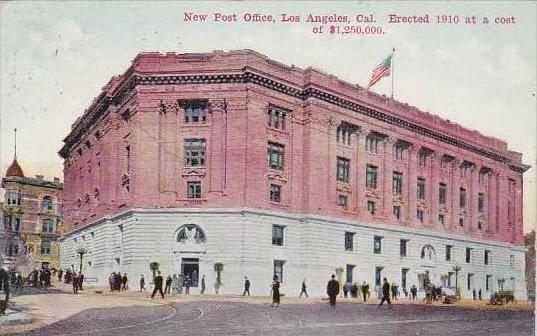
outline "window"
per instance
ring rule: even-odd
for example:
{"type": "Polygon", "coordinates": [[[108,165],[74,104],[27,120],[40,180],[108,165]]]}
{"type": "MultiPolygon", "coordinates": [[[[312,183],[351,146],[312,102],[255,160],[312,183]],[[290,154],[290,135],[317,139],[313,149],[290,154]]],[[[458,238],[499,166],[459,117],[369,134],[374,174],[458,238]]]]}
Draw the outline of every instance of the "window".
{"type": "Polygon", "coordinates": [[[396,205],[394,206],[393,207],[393,213],[395,217],[399,220],[400,218],[401,210],[401,206],[397,205],[396,205]]]}
{"type": "Polygon", "coordinates": [[[268,152],[267,150],[268,158],[268,162],[269,168],[281,170],[283,170],[283,168],[284,146],[276,143],[270,142],[268,144],[268,152]]]}
{"type": "Polygon", "coordinates": [[[484,263],[485,265],[489,265],[490,261],[490,259],[491,251],[487,250],[485,250],[484,253],[484,263]]]}
{"type": "Polygon", "coordinates": [[[439,186],[439,203],[443,205],[447,204],[446,203],[446,191],[447,187],[445,183],[440,183],[439,186]]]}
{"type": "Polygon", "coordinates": [[[278,281],[283,282],[283,269],[284,261],[278,260],[274,260],[274,277],[275,275],[278,279],[278,281]]]}
{"type": "Polygon", "coordinates": [[[515,267],[515,259],[514,255],[510,255],[510,269],[514,269],[515,267]]]}
{"type": "Polygon", "coordinates": [[[473,286],[473,275],[472,273],[468,273],[467,278],[467,290],[471,290],[473,286]]]}
{"type": "Polygon", "coordinates": [[[340,206],[344,209],[347,209],[348,205],[348,197],[344,195],[339,195],[338,198],[338,206],[340,206]]]}
{"type": "Polygon", "coordinates": [[[423,223],[424,219],[424,210],[420,209],[418,209],[417,212],[417,219],[421,222],[423,223]]]}
{"type": "Polygon", "coordinates": [[[352,232],[345,232],[345,250],[348,251],[353,251],[353,245],[354,233],[352,232]]]}
{"type": "Polygon", "coordinates": [[[407,276],[409,269],[405,268],[403,268],[401,274],[401,287],[404,289],[408,288],[407,287],[407,276]]]}
{"type": "Polygon", "coordinates": [[[375,286],[381,286],[381,280],[383,267],[379,266],[378,266],[376,267],[375,268],[375,286]]]}
{"type": "Polygon", "coordinates": [[[365,147],[366,145],[366,150],[370,152],[371,153],[378,153],[378,147],[380,140],[378,137],[372,135],[368,135],[366,138],[366,142],[365,147]]]}
{"type": "Polygon", "coordinates": [[[446,249],[445,260],[447,261],[451,261],[452,259],[453,246],[451,245],[446,245],[446,249]]]}
{"type": "Polygon", "coordinates": [[[443,214],[439,214],[438,219],[439,223],[443,225],[445,224],[445,215],[443,214]]]}
{"type": "Polygon", "coordinates": [[[54,229],[53,220],[51,219],[44,219],[42,223],[42,232],[45,233],[53,233],[54,229]]]}
{"type": "Polygon", "coordinates": [[[377,167],[372,165],[367,165],[366,168],[366,187],[372,189],[376,189],[377,187],[377,167]]]}
{"type": "Polygon", "coordinates": [[[284,238],[284,226],[277,225],[273,225],[272,228],[272,245],[281,246],[283,246],[284,238]]]}
{"type": "MultiPolygon", "coordinates": [[[[9,228],[11,232],[17,233],[20,231],[21,227],[21,219],[20,217],[16,217],[12,216],[11,219],[10,228],[9,228]]],[[[7,217],[6,218],[7,220],[7,217]]]]}
{"type": "Polygon", "coordinates": [[[423,151],[420,151],[418,154],[418,165],[421,166],[426,166],[427,153],[423,151]]]}
{"type": "Polygon", "coordinates": [[[339,157],[337,157],[337,180],[341,182],[348,182],[349,180],[350,160],[345,158],[339,157]]]}
{"type": "Polygon", "coordinates": [[[197,181],[189,182],[191,181],[187,182],[187,198],[196,199],[198,199],[202,197],[202,187],[201,182],[197,181]]]}
{"type": "Polygon", "coordinates": [[[8,205],[21,205],[21,194],[19,190],[10,189],[8,190],[7,191],[7,201],[8,205]]]}
{"type": "Polygon", "coordinates": [[[459,200],[459,204],[460,208],[465,208],[466,204],[466,190],[464,188],[460,188],[459,200]]]}
{"type": "Polygon", "coordinates": [[[492,279],[492,275],[486,275],[486,291],[489,291],[491,288],[492,279]]]}
{"type": "Polygon", "coordinates": [[[17,256],[19,254],[19,250],[18,243],[16,242],[11,242],[9,246],[8,253],[9,256],[17,256]]]}
{"type": "Polygon", "coordinates": [[[193,138],[184,140],[185,158],[185,165],[191,167],[198,167],[205,166],[205,160],[206,140],[202,138],[193,138]]]}
{"type": "Polygon", "coordinates": [[[478,218],[478,224],[477,222],[478,226],[478,229],[481,230],[482,230],[483,222],[484,221],[480,218],[479,220],[478,218]]]}
{"type": "Polygon", "coordinates": [[[351,125],[344,123],[343,123],[338,126],[337,131],[337,142],[341,144],[348,145],[352,144],[351,143],[351,138],[352,130],[351,125]]]}
{"type": "Polygon", "coordinates": [[[367,203],[367,207],[368,211],[371,215],[375,215],[376,205],[374,201],[369,201],[368,199],[367,203]]]}
{"type": "Polygon", "coordinates": [[[403,174],[398,172],[393,172],[392,185],[392,186],[393,195],[400,195],[402,192],[402,182],[403,174]]]}
{"type": "Polygon", "coordinates": [[[46,255],[50,255],[51,251],[51,245],[50,241],[48,241],[44,240],[46,241],[42,241],[41,246],[41,254],[46,255]]]}
{"type": "Polygon", "coordinates": [[[466,248],[466,263],[470,263],[471,262],[472,248],[466,248]]]}
{"type": "Polygon", "coordinates": [[[270,201],[273,202],[277,202],[277,203],[281,202],[281,186],[275,184],[271,184],[270,187],[270,201]]]}
{"type": "Polygon", "coordinates": [[[405,239],[401,239],[400,242],[400,256],[402,257],[406,257],[407,255],[407,248],[408,240],[405,239]]]}
{"type": "Polygon", "coordinates": [[[459,225],[460,227],[464,227],[464,218],[459,218],[459,225]]]}
{"type": "Polygon", "coordinates": [[[42,209],[46,211],[48,210],[48,211],[52,210],[52,200],[51,196],[46,196],[43,198],[42,205],[42,209]]]}
{"type": "Polygon", "coordinates": [[[183,110],[184,116],[184,122],[188,124],[205,124],[207,120],[208,101],[204,100],[191,100],[189,101],[180,101],[179,104],[183,110]]]}
{"type": "Polygon", "coordinates": [[[347,264],[346,267],[346,283],[353,283],[353,272],[355,265],[351,265],[347,264]]]}
{"type": "Polygon", "coordinates": [[[420,199],[424,200],[425,198],[425,179],[420,177],[417,182],[417,198],[420,199]]]}
{"type": "Polygon", "coordinates": [[[278,129],[285,130],[285,127],[286,115],[288,111],[278,107],[274,106],[269,106],[267,113],[267,125],[270,127],[276,128],[278,129]]]}
{"type": "Polygon", "coordinates": [[[396,143],[393,148],[394,152],[394,156],[395,160],[399,160],[402,161],[403,159],[403,152],[404,150],[402,145],[398,143],[396,143]]]}
{"type": "Polygon", "coordinates": [[[380,254],[382,249],[382,238],[384,237],[378,236],[374,236],[374,254],[380,254]]]}
{"type": "Polygon", "coordinates": [[[478,193],[478,210],[479,212],[483,212],[484,210],[484,194],[482,193],[478,193]]]}

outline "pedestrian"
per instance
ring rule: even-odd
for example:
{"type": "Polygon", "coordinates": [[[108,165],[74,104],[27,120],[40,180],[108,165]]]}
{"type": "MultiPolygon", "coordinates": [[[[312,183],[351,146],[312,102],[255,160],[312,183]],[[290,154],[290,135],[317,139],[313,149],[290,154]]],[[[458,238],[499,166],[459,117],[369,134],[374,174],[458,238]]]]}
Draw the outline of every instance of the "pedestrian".
{"type": "Polygon", "coordinates": [[[187,274],[184,281],[185,293],[186,294],[190,294],[190,290],[191,282],[189,274],[188,276],[187,274]]]}
{"type": "Polygon", "coordinates": [[[114,289],[119,292],[120,292],[121,288],[122,277],[120,272],[117,272],[115,276],[114,283],[115,287],[114,289]]]}
{"type": "Polygon", "coordinates": [[[17,275],[15,290],[18,291],[22,290],[23,283],[23,279],[21,274],[20,271],[17,275]]]}
{"type": "Polygon", "coordinates": [[[351,287],[351,297],[355,299],[358,298],[358,292],[359,290],[357,282],[355,282],[351,287]]]}
{"type": "Polygon", "coordinates": [[[79,293],[78,292],[79,287],[78,286],[79,282],[78,278],[79,279],[76,273],[74,273],[72,278],[72,282],[73,292],[75,294],[79,293]]]}
{"type": "MultiPolygon", "coordinates": [[[[115,288],[115,272],[112,272],[108,279],[109,281],[110,291],[112,292],[115,288]]],[[[67,277],[67,274],[66,275],[67,277]]]]}
{"type": "Polygon", "coordinates": [[[367,284],[364,280],[361,286],[361,290],[364,303],[365,302],[367,301],[367,298],[369,294],[369,284],[367,284]]]}
{"type": "Polygon", "coordinates": [[[394,300],[394,302],[397,298],[397,294],[398,286],[394,283],[396,282],[392,283],[391,289],[392,295],[392,300],[394,300]]]}
{"type": "Polygon", "coordinates": [[[63,273],[63,269],[60,269],[58,273],[58,281],[61,282],[63,273]]]}
{"type": "Polygon", "coordinates": [[[339,293],[340,287],[339,289],[339,284],[337,280],[335,280],[335,276],[333,273],[327,285],[327,293],[329,297],[330,301],[330,306],[335,307],[336,303],[336,298],[339,293]]]}
{"type": "Polygon", "coordinates": [[[125,272],[121,280],[122,288],[123,291],[126,291],[128,288],[128,278],[126,273],[125,272]]]}
{"type": "Polygon", "coordinates": [[[145,279],[143,273],[140,278],[139,284],[140,286],[140,292],[147,290],[145,288],[145,279]]]}
{"type": "Polygon", "coordinates": [[[168,274],[167,278],[166,279],[164,293],[166,294],[170,294],[172,283],[172,277],[168,274]]]}
{"type": "Polygon", "coordinates": [[[303,295],[301,294],[305,294],[306,298],[310,298],[309,297],[307,292],[306,279],[303,279],[303,281],[301,287],[300,297],[303,295]]]}
{"type": "Polygon", "coordinates": [[[387,301],[390,306],[391,306],[390,293],[390,286],[386,278],[383,279],[382,292],[382,297],[379,307],[383,305],[384,301],[387,301]]]}
{"type": "Polygon", "coordinates": [[[205,290],[206,290],[205,275],[202,276],[201,285],[201,294],[204,294],[205,290]]]}
{"type": "Polygon", "coordinates": [[[479,289],[478,296],[478,297],[481,302],[482,298],[482,289],[479,289]]]}
{"type": "Polygon", "coordinates": [[[476,299],[476,291],[474,288],[472,292],[473,296],[473,300],[475,301],[476,299]]]}
{"type": "Polygon", "coordinates": [[[278,308],[280,304],[280,284],[278,280],[278,276],[274,275],[273,280],[271,287],[272,303],[271,307],[273,307],[275,304],[278,308]]]}
{"type": "Polygon", "coordinates": [[[247,292],[249,297],[250,295],[250,281],[246,275],[244,278],[245,279],[244,282],[244,287],[243,296],[245,296],[247,292]]]}
{"type": "Polygon", "coordinates": [[[348,296],[349,291],[350,293],[350,283],[346,282],[343,286],[344,299],[345,298],[349,297],[348,296]]]}
{"type": "Polygon", "coordinates": [[[83,289],[84,274],[80,273],[78,277],[78,286],[79,290],[83,290],[83,289]]]}
{"type": "Polygon", "coordinates": [[[417,288],[414,283],[411,287],[410,292],[411,290],[411,295],[413,300],[416,300],[417,298],[417,288]]]}
{"type": "Polygon", "coordinates": [[[163,283],[163,278],[160,271],[156,271],[158,272],[156,277],[154,279],[154,289],[152,294],[151,296],[152,300],[157,292],[158,291],[161,295],[164,300],[164,295],[162,287],[163,283]]]}

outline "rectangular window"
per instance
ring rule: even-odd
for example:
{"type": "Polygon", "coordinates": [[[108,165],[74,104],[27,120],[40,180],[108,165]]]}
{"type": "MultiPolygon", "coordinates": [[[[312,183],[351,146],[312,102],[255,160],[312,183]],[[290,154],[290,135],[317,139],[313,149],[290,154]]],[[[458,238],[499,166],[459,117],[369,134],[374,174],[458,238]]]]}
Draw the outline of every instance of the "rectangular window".
{"type": "Polygon", "coordinates": [[[372,189],[376,189],[377,187],[377,167],[372,165],[367,165],[366,168],[366,187],[372,189]]]}
{"type": "Polygon", "coordinates": [[[484,263],[485,265],[489,265],[490,261],[490,257],[491,251],[487,250],[485,250],[484,253],[484,263]]]}
{"type": "Polygon", "coordinates": [[[403,174],[399,172],[393,172],[392,185],[393,196],[394,195],[400,195],[402,192],[402,184],[403,174]]]}
{"type": "Polygon", "coordinates": [[[198,199],[202,197],[202,187],[201,182],[197,181],[193,181],[195,182],[187,182],[187,198],[195,199],[197,198],[198,199]]]}
{"type": "Polygon", "coordinates": [[[45,233],[53,233],[54,230],[53,221],[52,219],[44,219],[42,223],[42,232],[45,233]]]}
{"type": "Polygon", "coordinates": [[[374,215],[376,210],[376,205],[374,201],[369,201],[368,199],[367,203],[367,207],[368,211],[371,215],[374,215]]]}
{"type": "Polygon", "coordinates": [[[354,233],[350,232],[345,232],[345,250],[348,251],[353,251],[353,245],[354,233]]]}
{"type": "Polygon", "coordinates": [[[407,255],[407,248],[408,240],[405,239],[401,239],[400,242],[400,256],[402,257],[406,257],[407,255]]]}
{"type": "Polygon", "coordinates": [[[514,269],[515,267],[515,259],[514,255],[510,255],[510,269],[514,269]]]}
{"type": "Polygon", "coordinates": [[[473,275],[472,273],[468,273],[467,278],[467,290],[472,290],[473,284],[473,275]]]}
{"type": "Polygon", "coordinates": [[[417,212],[417,219],[421,222],[423,223],[424,219],[424,210],[420,209],[418,209],[417,212]]]}
{"type": "Polygon", "coordinates": [[[184,122],[188,124],[205,124],[207,120],[208,104],[208,100],[186,100],[184,101],[179,101],[179,105],[182,109],[184,114],[184,122]]]}
{"type": "Polygon", "coordinates": [[[277,225],[273,225],[272,228],[272,245],[281,246],[283,246],[284,238],[284,226],[277,225]]]}
{"type": "Polygon", "coordinates": [[[349,181],[350,161],[350,160],[345,158],[339,157],[337,157],[337,180],[341,182],[347,182],[349,181]]]}
{"type": "Polygon", "coordinates": [[[348,205],[348,197],[344,195],[338,195],[338,206],[340,206],[344,209],[347,209],[348,205]]]}
{"type": "Polygon", "coordinates": [[[421,150],[418,154],[418,165],[423,167],[426,166],[426,162],[427,156],[426,152],[422,151],[421,150]]]}
{"type": "Polygon", "coordinates": [[[271,184],[270,187],[270,201],[273,202],[280,203],[281,201],[281,186],[275,184],[271,184]]]}
{"type": "Polygon", "coordinates": [[[479,193],[478,196],[478,210],[479,212],[483,212],[484,210],[484,195],[483,193],[479,193]]]}
{"type": "Polygon", "coordinates": [[[8,205],[20,205],[21,203],[21,193],[19,190],[9,189],[7,191],[7,201],[8,205]]]}
{"type": "Polygon", "coordinates": [[[41,254],[46,255],[50,255],[51,251],[51,245],[50,241],[48,241],[44,240],[46,241],[42,241],[41,246],[41,254]]]}
{"type": "Polygon", "coordinates": [[[453,246],[451,245],[446,245],[446,249],[445,260],[447,261],[451,261],[452,259],[453,246]]]}
{"type": "Polygon", "coordinates": [[[382,282],[381,280],[383,267],[377,266],[375,268],[375,286],[381,286],[382,282]]]}
{"type": "Polygon", "coordinates": [[[20,231],[21,227],[21,218],[19,217],[11,217],[12,219],[11,227],[11,231],[17,233],[20,231]]]}
{"type": "Polygon", "coordinates": [[[464,227],[464,219],[463,218],[459,218],[459,225],[460,227],[464,227]]]}
{"type": "Polygon", "coordinates": [[[491,289],[492,279],[492,275],[486,275],[486,291],[489,291],[491,289]]]}
{"type": "Polygon", "coordinates": [[[283,170],[284,147],[283,145],[271,142],[269,142],[268,145],[267,156],[268,154],[268,164],[269,168],[281,170],[283,170]]]}
{"type": "Polygon", "coordinates": [[[355,265],[351,265],[347,264],[346,267],[346,283],[348,283],[352,284],[353,282],[353,271],[355,267],[355,265]]]}
{"type": "Polygon", "coordinates": [[[408,288],[407,287],[407,276],[409,269],[405,268],[403,268],[401,274],[401,287],[404,289],[408,288]]]}
{"type": "Polygon", "coordinates": [[[189,167],[198,167],[205,166],[205,160],[206,140],[202,138],[193,138],[184,140],[185,160],[185,165],[189,167]]]}
{"type": "Polygon", "coordinates": [[[397,144],[393,147],[394,149],[394,156],[395,160],[403,161],[403,151],[404,150],[402,145],[401,144],[397,144]]]}
{"type": "Polygon", "coordinates": [[[472,252],[472,248],[466,248],[466,263],[470,263],[471,261],[472,252]]]}
{"type": "Polygon", "coordinates": [[[46,211],[50,211],[53,209],[52,198],[50,196],[46,196],[43,198],[42,205],[42,209],[46,211]]]}
{"type": "Polygon", "coordinates": [[[445,215],[443,214],[439,214],[438,219],[438,220],[440,224],[444,225],[445,221],[445,215]]]}
{"type": "Polygon", "coordinates": [[[378,153],[378,150],[379,138],[376,137],[372,135],[370,135],[366,137],[366,150],[371,153],[378,153]]]}
{"type": "Polygon", "coordinates": [[[459,207],[461,208],[465,208],[466,204],[466,190],[464,188],[460,188],[459,201],[459,207]]]}
{"type": "Polygon", "coordinates": [[[447,188],[446,184],[442,183],[440,183],[439,186],[439,203],[443,205],[447,204],[446,203],[446,190],[447,188]]]}
{"type": "Polygon", "coordinates": [[[277,128],[278,129],[285,130],[285,128],[286,116],[288,111],[284,109],[274,106],[269,106],[267,113],[267,123],[269,127],[277,128]]]}
{"type": "Polygon", "coordinates": [[[278,260],[274,260],[274,277],[275,275],[278,279],[278,281],[283,282],[283,269],[284,261],[278,260]]]}
{"type": "Polygon", "coordinates": [[[423,178],[418,178],[417,183],[417,198],[420,199],[424,200],[425,198],[425,179],[423,178]]]}
{"type": "Polygon", "coordinates": [[[344,123],[343,123],[337,127],[337,141],[338,143],[350,146],[351,142],[352,126],[348,124],[344,123]]]}
{"type": "Polygon", "coordinates": [[[400,218],[401,210],[401,206],[397,205],[396,205],[394,206],[393,207],[393,213],[395,217],[399,220],[400,218]]]}
{"type": "Polygon", "coordinates": [[[382,238],[384,237],[378,236],[374,236],[374,254],[381,254],[382,248],[382,238]]]}

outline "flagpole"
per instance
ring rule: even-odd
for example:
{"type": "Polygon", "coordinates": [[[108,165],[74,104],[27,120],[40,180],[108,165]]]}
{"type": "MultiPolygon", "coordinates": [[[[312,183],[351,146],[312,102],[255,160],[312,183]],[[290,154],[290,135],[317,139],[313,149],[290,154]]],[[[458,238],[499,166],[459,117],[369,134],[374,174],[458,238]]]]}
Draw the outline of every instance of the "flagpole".
{"type": "Polygon", "coordinates": [[[391,63],[392,70],[391,73],[392,80],[391,93],[391,97],[393,100],[394,94],[393,94],[394,92],[394,58],[395,48],[393,48],[391,63]]]}

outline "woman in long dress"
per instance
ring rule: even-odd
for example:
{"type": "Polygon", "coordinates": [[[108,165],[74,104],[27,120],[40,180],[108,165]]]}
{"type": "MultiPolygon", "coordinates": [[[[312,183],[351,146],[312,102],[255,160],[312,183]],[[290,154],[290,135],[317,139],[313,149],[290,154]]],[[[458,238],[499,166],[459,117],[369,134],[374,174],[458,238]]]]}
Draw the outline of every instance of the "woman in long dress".
{"type": "Polygon", "coordinates": [[[273,277],[273,281],[271,286],[272,302],[272,308],[275,304],[279,307],[280,301],[280,284],[278,280],[278,278],[276,275],[273,277]]]}

